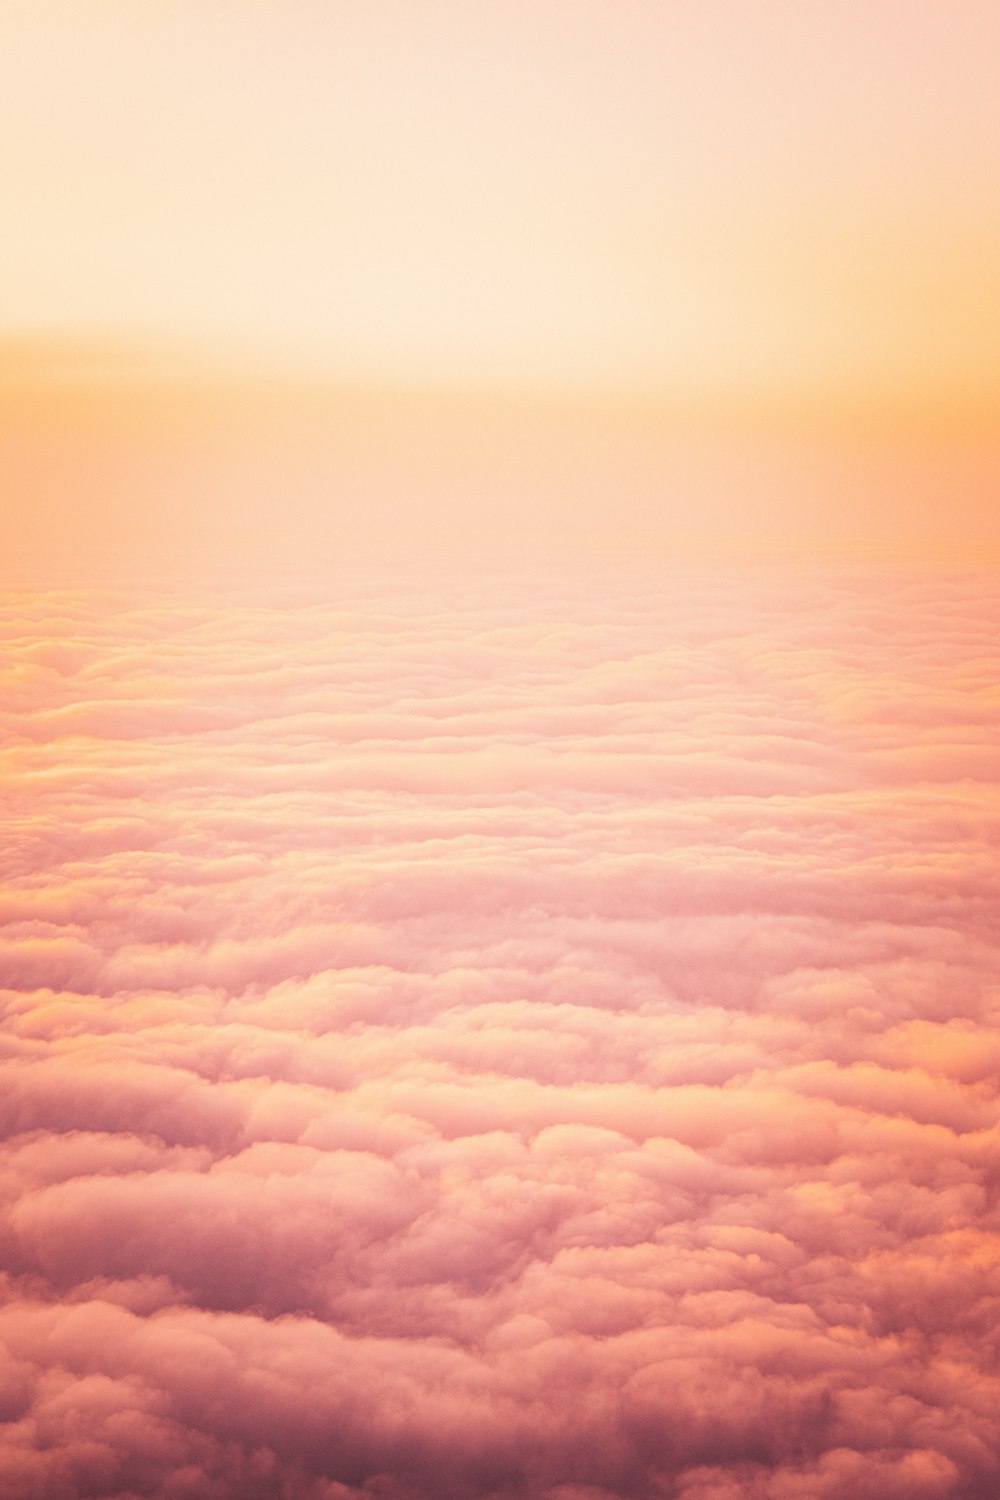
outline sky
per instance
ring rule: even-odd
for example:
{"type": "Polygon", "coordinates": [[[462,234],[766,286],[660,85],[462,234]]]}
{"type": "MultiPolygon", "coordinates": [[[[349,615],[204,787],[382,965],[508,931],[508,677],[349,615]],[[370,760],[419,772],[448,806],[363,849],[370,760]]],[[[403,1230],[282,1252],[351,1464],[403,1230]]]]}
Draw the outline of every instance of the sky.
{"type": "Polygon", "coordinates": [[[316,0],[130,4],[127,0],[6,0],[2,117],[7,202],[4,325],[27,331],[76,329],[309,361],[343,376],[637,389],[726,400],[819,393],[843,399],[990,396],[997,381],[998,124],[993,63],[1000,41],[1000,20],[991,4],[875,3],[607,3],[374,0],[363,6],[316,0]]]}
{"type": "Polygon", "coordinates": [[[995,502],[1000,379],[1000,133],[993,64],[1000,42],[997,7],[981,3],[704,3],[505,3],[165,0],[6,0],[0,98],[5,218],[0,261],[0,442],[19,483],[5,488],[12,573],[37,582],[68,550],[90,577],[110,552],[134,572],[169,557],[175,570],[243,548],[248,564],[267,561],[293,488],[301,558],[361,541],[537,543],[539,531],[553,548],[671,549],[977,556],[1000,545],[995,502]]]}
{"type": "Polygon", "coordinates": [[[1000,8],[970,0],[702,0],[0,0],[0,1324],[0,1493],[4,1500],[994,1500],[999,1493],[1000,1138],[998,945],[1000,436],[1000,8]]]}

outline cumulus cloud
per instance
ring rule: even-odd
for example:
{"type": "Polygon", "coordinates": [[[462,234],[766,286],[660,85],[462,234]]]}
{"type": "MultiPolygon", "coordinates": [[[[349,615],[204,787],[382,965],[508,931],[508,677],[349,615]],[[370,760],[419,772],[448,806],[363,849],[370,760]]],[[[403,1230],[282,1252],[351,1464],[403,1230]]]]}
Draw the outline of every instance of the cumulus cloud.
{"type": "Polygon", "coordinates": [[[623,577],[332,578],[326,588],[10,596],[4,615],[3,786],[11,810],[0,931],[0,1492],[11,1500],[516,1500],[944,1500],[987,1500],[997,1494],[1000,1126],[997,961],[996,579],[976,573],[641,573],[623,577]]]}

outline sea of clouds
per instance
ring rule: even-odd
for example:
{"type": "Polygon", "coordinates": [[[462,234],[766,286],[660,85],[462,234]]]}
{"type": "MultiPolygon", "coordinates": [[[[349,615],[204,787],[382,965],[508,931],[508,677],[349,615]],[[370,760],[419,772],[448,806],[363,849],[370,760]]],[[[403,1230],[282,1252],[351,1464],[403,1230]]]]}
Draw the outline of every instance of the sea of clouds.
{"type": "Polygon", "coordinates": [[[0,950],[0,1495],[11,1500],[944,1500],[993,1500],[1000,1491],[1000,1186],[998,836],[1000,591],[988,573],[935,571],[634,570],[631,575],[333,576],[323,588],[70,591],[5,599],[1,777],[7,808],[0,950]]]}

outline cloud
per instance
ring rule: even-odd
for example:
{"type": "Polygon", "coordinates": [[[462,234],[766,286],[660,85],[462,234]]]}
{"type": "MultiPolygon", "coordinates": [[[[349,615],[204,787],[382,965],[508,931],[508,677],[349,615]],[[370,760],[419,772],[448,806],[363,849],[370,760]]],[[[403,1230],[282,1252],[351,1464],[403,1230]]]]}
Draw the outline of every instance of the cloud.
{"type": "Polygon", "coordinates": [[[998,1489],[995,1208],[1000,1158],[995,924],[997,590],[985,573],[630,574],[415,579],[383,569],[298,592],[70,592],[9,600],[1,775],[12,810],[0,940],[0,1265],[0,1490],[12,1500],[238,1500],[631,1500],[988,1499],[998,1489]]]}

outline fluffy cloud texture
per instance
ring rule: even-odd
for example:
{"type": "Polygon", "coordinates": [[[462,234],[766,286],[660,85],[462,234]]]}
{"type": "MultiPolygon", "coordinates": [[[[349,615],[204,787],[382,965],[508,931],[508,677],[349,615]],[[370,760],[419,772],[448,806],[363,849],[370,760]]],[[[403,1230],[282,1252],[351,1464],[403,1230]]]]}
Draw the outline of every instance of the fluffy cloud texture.
{"type": "Polygon", "coordinates": [[[997,580],[974,573],[635,574],[628,578],[338,579],[310,591],[15,595],[4,609],[3,786],[11,808],[1,912],[0,1491],[6,1500],[743,1500],[992,1500],[1000,1490],[998,985],[997,580]]]}

